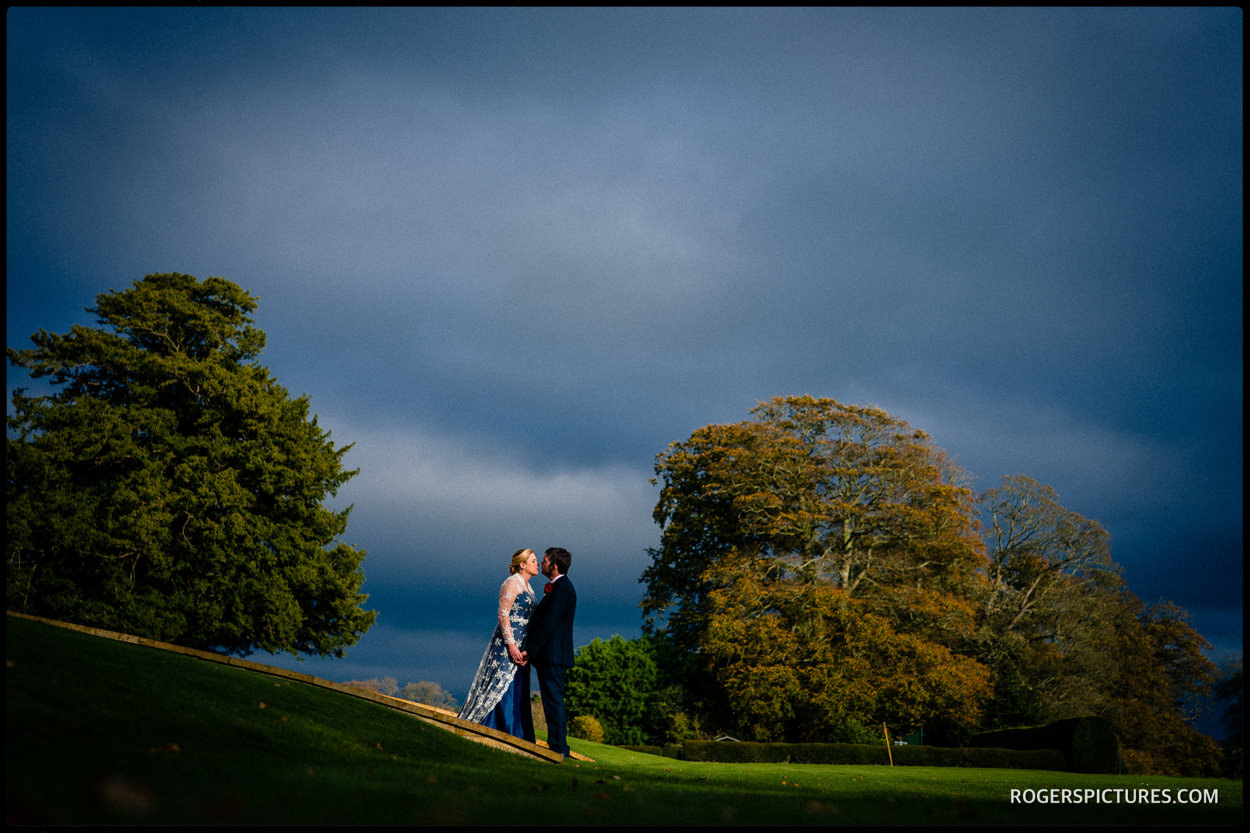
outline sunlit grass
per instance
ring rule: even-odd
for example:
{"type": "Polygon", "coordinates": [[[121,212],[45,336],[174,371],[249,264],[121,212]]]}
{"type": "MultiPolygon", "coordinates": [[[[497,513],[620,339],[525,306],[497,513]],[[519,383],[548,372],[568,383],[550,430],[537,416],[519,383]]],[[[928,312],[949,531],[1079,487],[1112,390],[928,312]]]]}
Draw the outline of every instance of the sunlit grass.
{"type": "Polygon", "coordinates": [[[1241,782],[1083,775],[1037,771],[685,762],[574,740],[572,747],[595,761],[550,764],[485,747],[370,702],[296,682],[8,617],[6,626],[6,807],[10,824],[283,824],[287,825],[542,824],[682,825],[693,824],[1236,824],[1241,819],[1241,782]],[[1043,788],[1218,788],[1219,805],[1012,805],[1010,790],[1043,788]]]}

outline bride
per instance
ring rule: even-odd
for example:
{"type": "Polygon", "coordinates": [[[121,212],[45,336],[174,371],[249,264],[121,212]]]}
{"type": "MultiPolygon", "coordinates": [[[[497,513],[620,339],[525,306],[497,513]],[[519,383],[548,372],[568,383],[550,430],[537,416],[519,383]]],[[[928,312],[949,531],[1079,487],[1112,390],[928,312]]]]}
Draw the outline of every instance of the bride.
{"type": "Polygon", "coordinates": [[[537,600],[528,579],[541,571],[534,552],[527,548],[516,551],[511,559],[510,574],[501,585],[499,597],[498,622],[478,669],[459,717],[466,720],[500,730],[532,742],[535,740],[530,701],[530,673],[519,646],[524,642],[528,622],[537,600]]]}

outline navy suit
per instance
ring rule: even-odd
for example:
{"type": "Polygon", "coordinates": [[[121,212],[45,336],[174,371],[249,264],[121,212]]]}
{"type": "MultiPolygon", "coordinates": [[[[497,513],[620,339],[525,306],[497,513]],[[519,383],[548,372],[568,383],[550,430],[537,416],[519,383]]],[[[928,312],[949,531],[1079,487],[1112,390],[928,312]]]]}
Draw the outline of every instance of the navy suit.
{"type": "Polygon", "coordinates": [[[525,650],[537,673],[548,730],[548,747],[567,756],[570,750],[567,744],[567,722],[564,701],[565,677],[567,671],[574,663],[573,638],[573,623],[576,605],[576,591],[566,575],[552,583],[551,592],[545,594],[530,618],[526,638],[525,650]]]}

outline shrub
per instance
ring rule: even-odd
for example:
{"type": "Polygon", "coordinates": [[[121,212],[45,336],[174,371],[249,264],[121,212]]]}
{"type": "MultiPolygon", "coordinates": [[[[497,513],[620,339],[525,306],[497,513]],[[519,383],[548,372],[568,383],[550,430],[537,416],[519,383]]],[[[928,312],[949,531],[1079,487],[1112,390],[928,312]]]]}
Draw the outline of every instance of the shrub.
{"type": "Polygon", "coordinates": [[[568,736],[598,743],[604,743],[604,730],[600,723],[594,716],[582,715],[573,718],[570,722],[568,728],[568,736]]]}

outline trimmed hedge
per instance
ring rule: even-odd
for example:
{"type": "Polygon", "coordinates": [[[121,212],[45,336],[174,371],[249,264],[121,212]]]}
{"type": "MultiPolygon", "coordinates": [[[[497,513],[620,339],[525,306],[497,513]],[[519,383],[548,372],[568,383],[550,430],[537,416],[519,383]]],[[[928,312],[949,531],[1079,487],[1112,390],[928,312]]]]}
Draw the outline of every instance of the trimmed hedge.
{"type": "MultiPolygon", "coordinates": [[[[1096,773],[1116,773],[1119,769],[1118,742],[1111,724],[1103,718],[1089,716],[1063,720],[1042,726],[988,732],[974,736],[970,747],[950,748],[914,745],[892,747],[892,762],[896,765],[1036,769],[1096,773]]],[[[808,744],[689,740],[677,747],[633,746],[628,749],[684,760],[737,763],[805,763],[859,765],[892,763],[883,744],[867,745],[812,743],[808,744]]]]}
{"type": "Polygon", "coordinates": [[[1119,767],[1119,753],[1118,742],[1112,726],[1106,719],[1094,716],[1087,716],[1063,720],[1042,726],[995,731],[974,736],[972,742],[978,745],[990,745],[1019,750],[1051,749],[1062,751],[1068,771],[1091,773],[1116,773],[1119,767]]]}
{"type": "MultiPolygon", "coordinates": [[[[890,759],[884,745],[829,744],[823,743],[769,743],[701,741],[689,740],[680,746],[665,747],[649,746],[626,747],[632,750],[692,761],[739,763],[792,763],[858,765],[890,765],[890,759]]],[[[999,748],[951,748],[908,745],[892,747],[893,765],[1066,770],[1064,755],[1053,749],[1019,750],[999,748]]]]}

